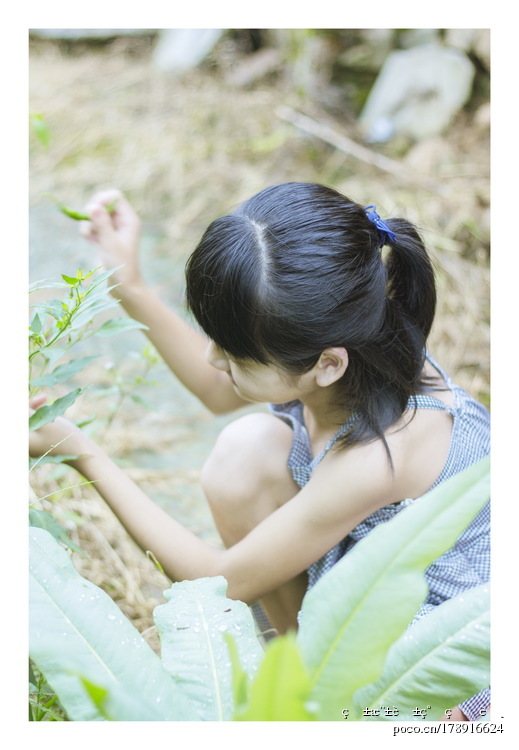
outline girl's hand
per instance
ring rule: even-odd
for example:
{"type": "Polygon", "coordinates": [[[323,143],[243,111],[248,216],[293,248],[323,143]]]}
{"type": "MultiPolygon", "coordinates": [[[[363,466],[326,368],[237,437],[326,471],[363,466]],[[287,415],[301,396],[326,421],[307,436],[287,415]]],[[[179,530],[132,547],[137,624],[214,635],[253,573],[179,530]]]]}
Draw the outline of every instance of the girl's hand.
{"type": "Polygon", "coordinates": [[[112,277],[112,281],[119,285],[112,293],[120,298],[133,286],[138,285],[141,281],[139,265],[140,220],[136,213],[120,191],[114,189],[96,193],[86,206],[85,211],[90,217],[90,221],[80,222],[80,232],[89,241],[99,245],[101,260],[107,270],[123,265],[112,277]]]}
{"type": "MultiPolygon", "coordinates": [[[[29,433],[29,455],[34,458],[46,455],[79,455],[86,452],[88,445],[88,439],[75,424],[64,418],[58,417],[51,423],[29,433]]],[[[31,400],[29,406],[29,417],[46,401],[46,396],[40,395],[31,400]]]]}

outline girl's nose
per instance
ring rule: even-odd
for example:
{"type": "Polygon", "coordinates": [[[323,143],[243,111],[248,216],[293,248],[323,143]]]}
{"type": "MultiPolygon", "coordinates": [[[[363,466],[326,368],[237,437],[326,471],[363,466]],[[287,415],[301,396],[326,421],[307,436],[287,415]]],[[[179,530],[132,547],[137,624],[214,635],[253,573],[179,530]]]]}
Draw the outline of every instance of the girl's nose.
{"type": "Polygon", "coordinates": [[[212,341],[210,341],[206,350],[205,357],[208,363],[217,369],[227,372],[229,369],[228,359],[222,350],[212,341]]]}

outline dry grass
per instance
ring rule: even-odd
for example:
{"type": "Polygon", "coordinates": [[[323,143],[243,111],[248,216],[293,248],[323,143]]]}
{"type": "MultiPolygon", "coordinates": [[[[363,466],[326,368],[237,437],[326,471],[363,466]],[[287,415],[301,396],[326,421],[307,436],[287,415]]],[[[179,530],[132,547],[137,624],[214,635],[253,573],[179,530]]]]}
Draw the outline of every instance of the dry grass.
{"type": "MultiPolygon", "coordinates": [[[[320,112],[292,89],[289,76],[278,75],[241,91],[226,83],[227,50],[214,53],[211,64],[176,79],[155,71],[149,57],[150,41],[124,39],[102,48],[87,48],[73,55],[56,43],[34,42],[30,57],[30,110],[42,113],[53,137],[46,150],[35,139],[31,145],[31,202],[41,207],[43,191],[55,193],[72,206],[81,206],[93,191],[112,184],[124,190],[157,238],[157,257],[184,260],[208,222],[266,185],[292,180],[316,181],[331,184],[360,202],[376,203],[382,215],[404,215],[422,227],[437,268],[440,304],[430,349],[461,385],[488,404],[489,386],[489,260],[488,256],[489,134],[481,113],[462,113],[446,135],[407,150],[402,159],[420,175],[442,186],[436,193],[407,184],[297,131],[274,114],[282,103],[318,116],[320,112]]],[[[59,506],[63,515],[75,513],[81,521],[67,521],[73,535],[90,557],[74,559],[82,573],[109,592],[142,632],[150,628],[152,607],[159,602],[167,581],[137,549],[93,491],[81,487],[68,493],[59,506]]],[[[110,433],[108,451],[121,458],[130,451],[153,450],[176,431],[174,418],[151,419],[147,445],[145,428],[131,431],[141,412],[119,416],[110,433]]],[[[196,471],[150,471],[133,474],[146,487],[176,494],[181,505],[184,487],[196,485],[196,471]]],[[[74,479],[42,479],[36,489],[39,497],[74,479]]],[[[211,534],[210,520],[192,521],[196,532],[211,534]]],[[[384,153],[398,159],[387,146],[384,153]]],[[[166,297],[176,294],[164,286],[166,297]]]]}

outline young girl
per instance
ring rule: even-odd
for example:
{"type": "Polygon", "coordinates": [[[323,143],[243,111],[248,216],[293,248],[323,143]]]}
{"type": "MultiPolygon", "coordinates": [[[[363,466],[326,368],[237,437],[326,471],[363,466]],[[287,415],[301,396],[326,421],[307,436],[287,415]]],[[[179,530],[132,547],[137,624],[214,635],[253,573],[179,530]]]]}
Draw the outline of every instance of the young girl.
{"type": "MultiPolygon", "coordinates": [[[[212,548],[159,508],[79,428],[62,418],[32,434],[31,453],[58,452],[79,456],[70,463],[94,485],[139,545],[154,552],[172,581],[219,575],[227,579],[229,596],[251,603],[260,600],[277,632],[297,627],[297,615],[306,590],[374,527],[435,486],[489,453],[489,419],[486,410],[453,382],[424,350],[434,317],[436,297],[432,266],[417,230],[404,219],[381,220],[373,206],[362,207],[329,188],[315,184],[291,183],[268,188],[209,226],[187,264],[187,303],[205,336],[165,307],[142,280],[138,265],[139,219],[119,191],[106,191],[92,198],[83,234],[99,245],[104,266],[115,269],[116,294],[129,314],[150,328],[147,334],[176,376],[214,413],[228,412],[251,402],[270,403],[270,413],[247,414],[224,429],[202,471],[202,484],[226,549],[212,548]],[[390,246],[386,261],[381,253],[384,245],[390,246]],[[115,211],[104,208],[117,200],[115,211]]],[[[488,579],[488,506],[479,514],[453,548],[426,571],[430,593],[418,616],[450,597],[488,579]]],[[[489,703],[488,690],[454,710],[453,718],[476,718],[489,703]]]]}

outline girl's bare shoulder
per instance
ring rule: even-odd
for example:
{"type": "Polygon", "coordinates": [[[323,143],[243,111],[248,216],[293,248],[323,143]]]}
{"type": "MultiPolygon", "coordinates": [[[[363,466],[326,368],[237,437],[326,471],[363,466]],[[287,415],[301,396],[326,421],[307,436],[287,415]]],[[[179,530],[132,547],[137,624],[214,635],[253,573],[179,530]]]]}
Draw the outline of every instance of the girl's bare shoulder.
{"type": "Polygon", "coordinates": [[[338,488],[343,487],[343,496],[352,492],[365,499],[366,506],[372,511],[373,506],[381,507],[408,498],[421,496],[427,492],[442,471],[449,453],[452,431],[452,417],[449,411],[419,409],[406,412],[399,422],[391,427],[385,435],[391,460],[382,440],[378,439],[341,450],[331,451],[316,469],[312,478],[315,484],[329,482],[338,488]]]}

